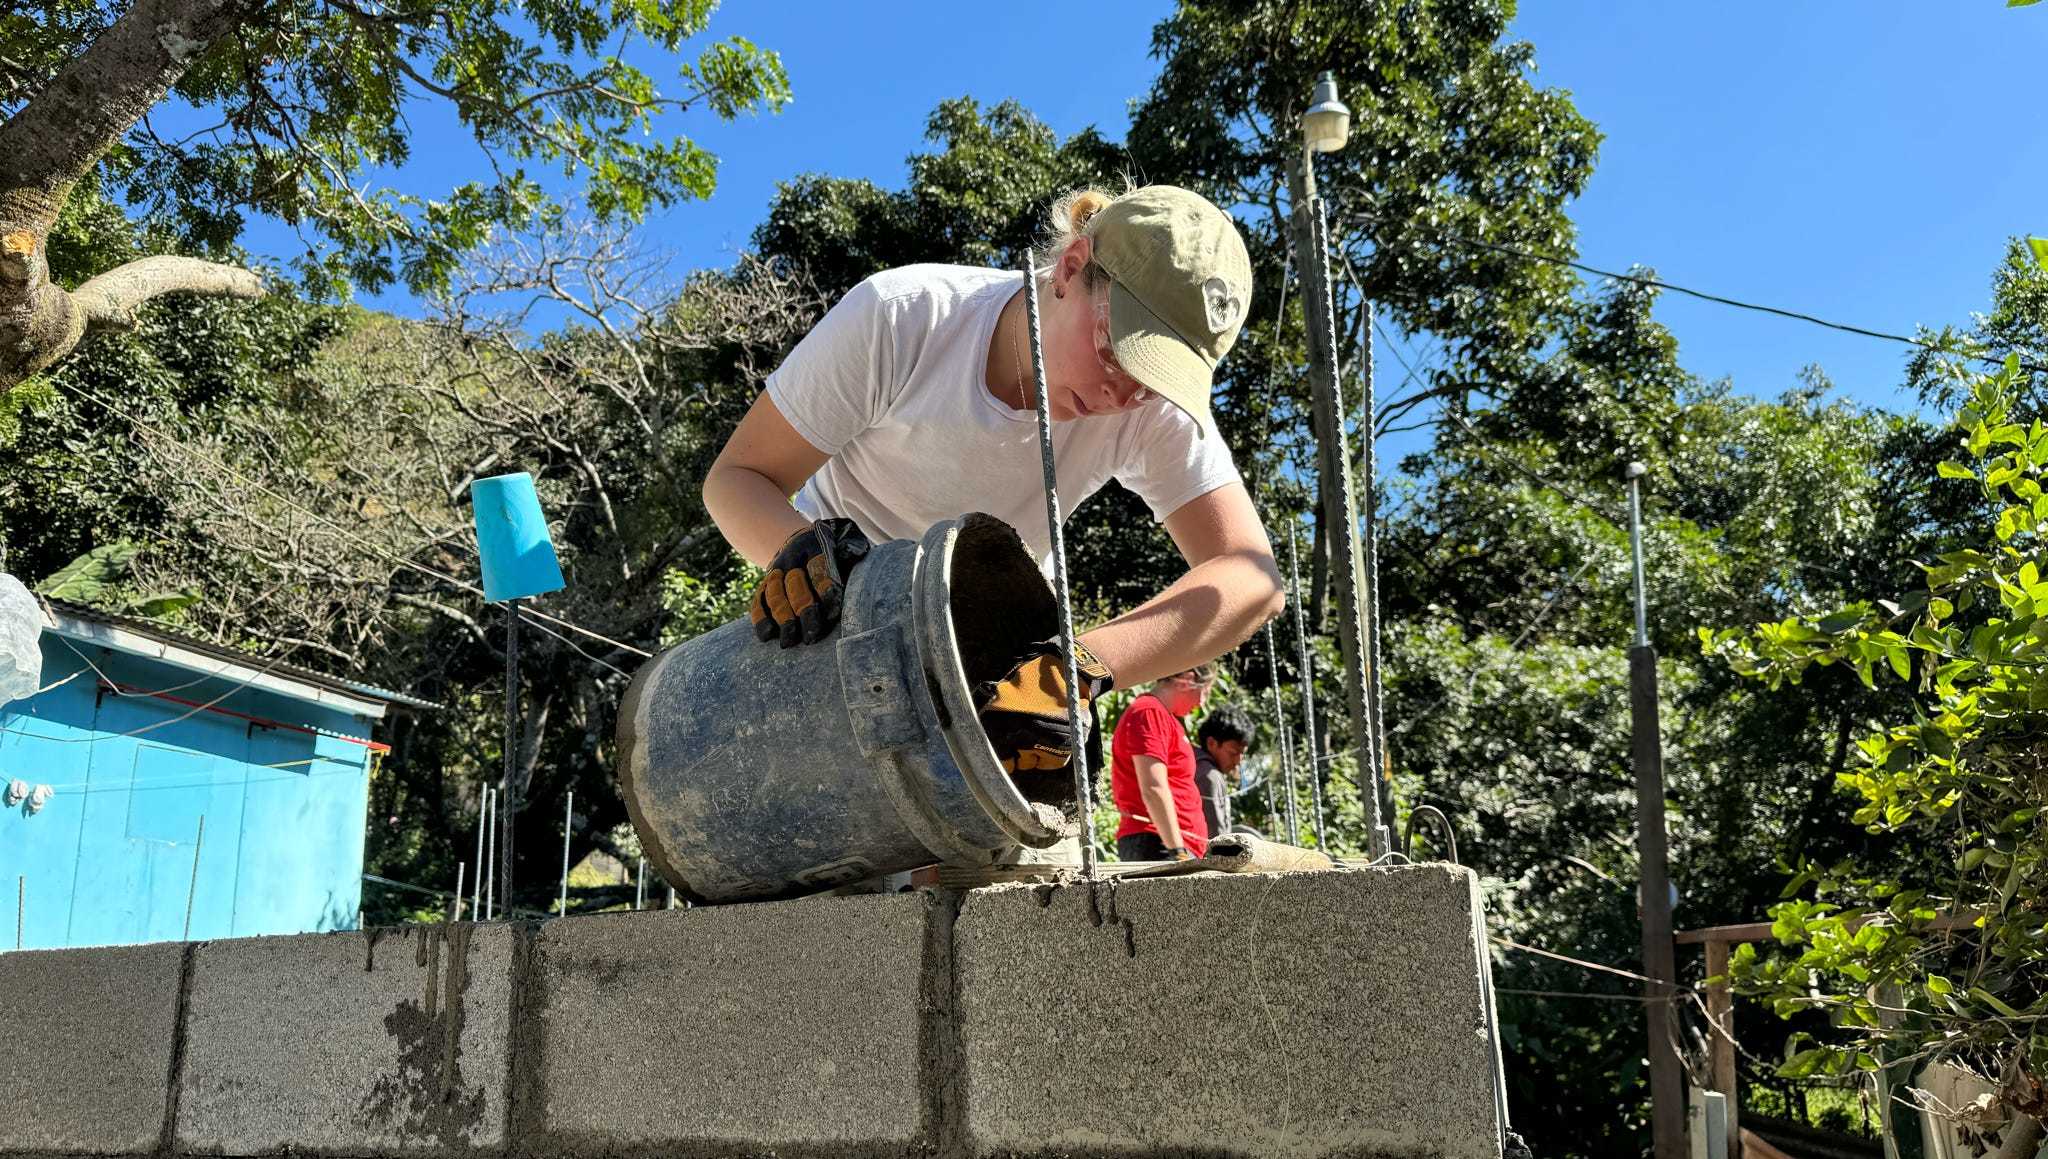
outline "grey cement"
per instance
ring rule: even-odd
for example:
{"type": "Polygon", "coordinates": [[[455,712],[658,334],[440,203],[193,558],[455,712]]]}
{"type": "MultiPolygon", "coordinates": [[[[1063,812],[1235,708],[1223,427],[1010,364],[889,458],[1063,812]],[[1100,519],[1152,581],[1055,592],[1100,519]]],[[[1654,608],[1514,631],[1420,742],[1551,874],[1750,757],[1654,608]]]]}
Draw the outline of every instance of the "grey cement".
{"type": "Polygon", "coordinates": [[[974,1154],[1053,1156],[1386,1156],[1499,1159],[1502,1127],[1493,1094],[1497,1057],[1484,1004],[1482,951],[1475,938],[1476,882],[1469,872],[1445,865],[1270,875],[1208,875],[1065,887],[1009,885],[971,891],[962,902],[953,944],[965,1142],[974,1154]]]}
{"type": "Polygon", "coordinates": [[[927,1138],[926,1079],[921,1062],[930,1006],[946,987],[926,984],[926,943],[950,910],[946,900],[927,894],[808,898],[787,902],[573,918],[543,926],[536,940],[522,1064],[530,1070],[519,1137],[535,1153],[582,1155],[903,1155],[927,1138]]]}
{"type": "Polygon", "coordinates": [[[506,1144],[514,961],[522,931],[514,926],[462,924],[214,942],[195,946],[176,1134],[181,1151],[247,1156],[299,1149],[356,1155],[413,1155],[495,1150],[506,1144]]]}
{"type": "Polygon", "coordinates": [[[173,1063],[184,945],[162,945],[18,952],[0,955],[0,1089],[7,1103],[0,1115],[0,1153],[146,1154],[158,1147],[166,1124],[169,1082],[173,1063]]]}

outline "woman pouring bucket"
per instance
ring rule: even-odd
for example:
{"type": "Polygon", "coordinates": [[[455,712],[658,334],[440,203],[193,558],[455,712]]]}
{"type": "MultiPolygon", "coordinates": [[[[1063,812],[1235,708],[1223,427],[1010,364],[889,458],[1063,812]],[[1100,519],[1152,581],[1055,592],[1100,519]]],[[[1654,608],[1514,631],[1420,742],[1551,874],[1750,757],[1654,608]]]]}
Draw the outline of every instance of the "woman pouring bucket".
{"type": "MultiPolygon", "coordinates": [[[[799,647],[826,638],[838,619],[841,579],[881,540],[919,537],[931,524],[983,511],[1015,527],[1035,559],[1050,557],[1024,288],[1016,271],[920,264],[875,274],[842,298],[779,366],[717,458],[704,484],[704,503],[730,545],[768,572],[749,610],[761,646],[799,647]]],[[[1234,222],[1207,200],[1185,189],[1153,184],[1114,198],[1093,189],[1071,192],[1052,205],[1047,242],[1033,255],[1042,307],[1043,354],[1060,492],[1071,510],[1113,477],[1140,495],[1189,565],[1181,578],[1145,603],[1079,636],[1076,649],[1084,699],[1187,671],[1234,647],[1279,611],[1285,598],[1269,542],[1210,412],[1211,376],[1242,328],[1251,294],[1250,260],[1234,222]]],[[[1030,647],[976,705],[984,731],[1011,773],[1065,767],[1072,753],[1064,658],[1057,638],[1030,647]]]]}

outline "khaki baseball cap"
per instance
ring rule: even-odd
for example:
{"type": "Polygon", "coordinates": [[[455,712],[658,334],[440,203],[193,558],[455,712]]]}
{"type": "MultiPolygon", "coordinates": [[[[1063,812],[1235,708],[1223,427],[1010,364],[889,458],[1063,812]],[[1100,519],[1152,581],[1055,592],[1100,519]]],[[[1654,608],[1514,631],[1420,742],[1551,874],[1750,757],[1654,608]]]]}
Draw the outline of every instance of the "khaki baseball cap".
{"type": "Polygon", "coordinates": [[[1237,338],[1249,308],[1252,284],[1249,255],[1234,220],[1203,197],[1180,187],[1150,184],[1117,198],[1089,218],[1083,231],[1092,241],[1093,259],[1111,276],[1110,323],[1112,350],[1120,366],[1140,383],[1185,411],[1205,433],[1213,428],[1210,400],[1215,369],[1237,338]]]}

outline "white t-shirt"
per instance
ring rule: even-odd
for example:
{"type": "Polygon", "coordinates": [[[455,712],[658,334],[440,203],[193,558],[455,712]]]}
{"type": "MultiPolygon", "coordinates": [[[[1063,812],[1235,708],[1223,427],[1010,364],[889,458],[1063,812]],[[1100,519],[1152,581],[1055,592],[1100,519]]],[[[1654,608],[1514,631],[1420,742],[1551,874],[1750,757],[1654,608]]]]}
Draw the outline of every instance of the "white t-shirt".
{"type": "MultiPolygon", "coordinates": [[[[862,282],[839,301],[767,379],[767,394],[803,439],[831,457],[795,496],[795,507],[809,518],[851,517],[873,541],[919,537],[933,523],[978,510],[1010,522],[1041,562],[1050,558],[1035,411],[1011,409],[986,387],[989,340],[1003,305],[1022,285],[1021,272],[928,263],[886,271],[862,282]]],[[[1213,429],[1206,435],[1176,406],[1157,398],[1131,411],[1052,424],[1062,510],[1068,516],[1113,477],[1139,495],[1161,521],[1188,501],[1240,479],[1227,445],[1213,429]]]]}

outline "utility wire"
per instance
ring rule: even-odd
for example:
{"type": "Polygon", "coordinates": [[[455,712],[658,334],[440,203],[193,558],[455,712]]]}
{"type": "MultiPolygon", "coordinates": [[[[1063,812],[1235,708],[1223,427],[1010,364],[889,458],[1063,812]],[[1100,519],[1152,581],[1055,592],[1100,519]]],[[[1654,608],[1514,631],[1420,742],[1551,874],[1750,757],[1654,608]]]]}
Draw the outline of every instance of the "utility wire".
{"type": "Polygon", "coordinates": [[[1527,953],[1579,967],[1583,969],[1614,975],[1634,981],[1667,985],[1640,974],[1519,943],[1504,937],[1496,936],[1490,940],[1506,949],[1527,953]]]}
{"type": "MultiPolygon", "coordinates": [[[[1923,339],[1849,323],[1839,322],[1801,311],[1738,299],[1673,283],[1657,278],[1602,269],[1568,257],[1501,243],[1481,240],[1444,230],[1438,236],[1453,243],[1569,268],[1589,274],[1639,286],[1669,291],[1712,303],[1789,319],[1860,336],[1899,343],[1938,353],[1948,353],[1939,344],[1923,339]]],[[[2002,366],[2004,359],[1996,356],[1964,354],[1966,359],[2002,366]]],[[[1383,219],[1366,211],[1354,211],[1355,216],[1370,224],[1390,224],[1383,219]]],[[[2021,368],[2033,373],[2048,373],[2048,367],[2022,361],[2021,368]]]]}
{"type": "MultiPolygon", "coordinates": [[[[180,715],[166,720],[154,722],[126,732],[110,734],[96,733],[81,737],[54,737],[37,734],[38,739],[52,743],[92,743],[113,739],[136,736],[178,723],[214,707],[284,663],[284,657],[280,655],[267,663],[263,668],[251,671],[248,675],[205,703],[195,705],[180,715]]],[[[88,660],[87,664],[98,674],[100,670],[88,660]]],[[[102,681],[108,679],[100,673],[102,681]]]]}
{"type": "MultiPolygon", "coordinates": [[[[97,392],[59,381],[60,387],[96,403],[127,421],[137,429],[152,437],[164,440],[182,453],[199,458],[237,478],[250,487],[283,503],[304,515],[342,534],[347,542],[359,545],[402,567],[411,569],[479,596],[485,595],[481,587],[406,558],[388,549],[362,539],[349,529],[233,468],[223,460],[213,456],[202,456],[165,431],[160,430],[129,412],[118,407],[97,392]]],[[[532,607],[522,607],[521,612],[597,641],[644,658],[651,658],[652,653],[606,636],[532,607]]]]}

